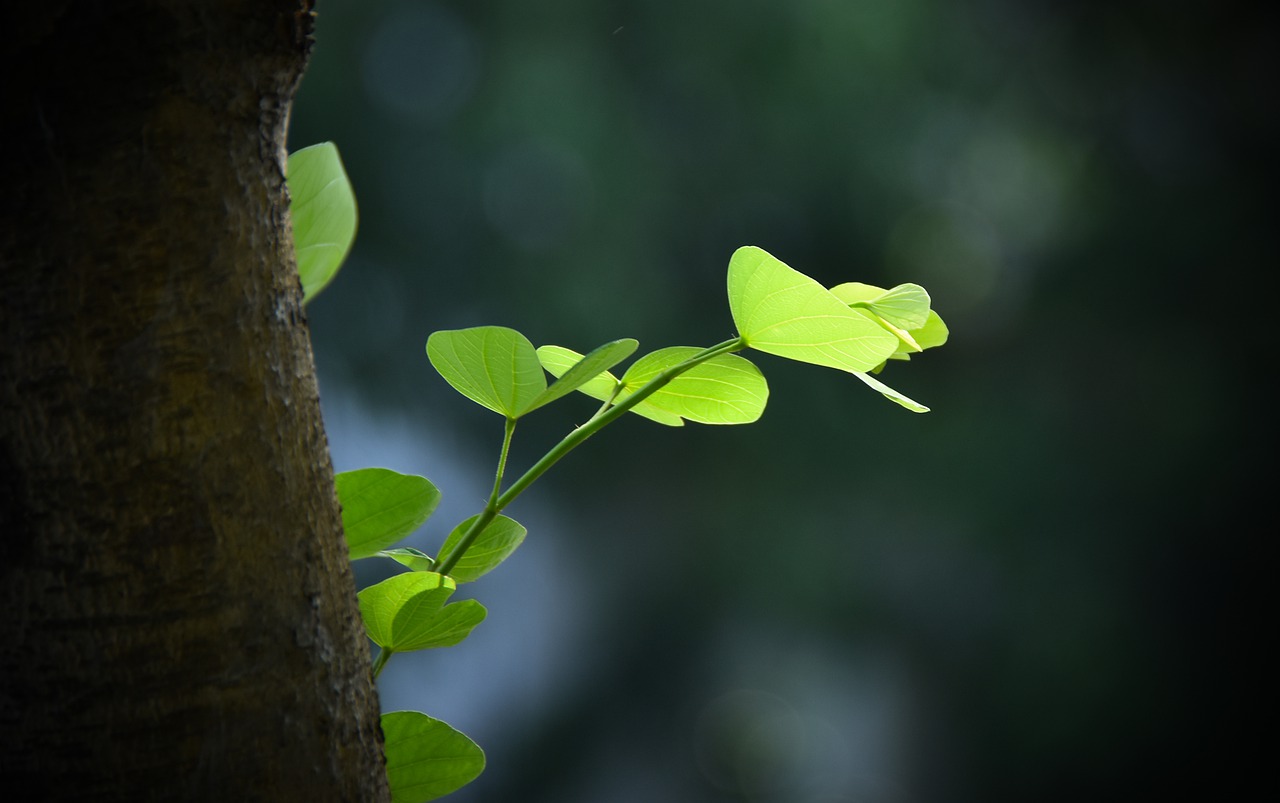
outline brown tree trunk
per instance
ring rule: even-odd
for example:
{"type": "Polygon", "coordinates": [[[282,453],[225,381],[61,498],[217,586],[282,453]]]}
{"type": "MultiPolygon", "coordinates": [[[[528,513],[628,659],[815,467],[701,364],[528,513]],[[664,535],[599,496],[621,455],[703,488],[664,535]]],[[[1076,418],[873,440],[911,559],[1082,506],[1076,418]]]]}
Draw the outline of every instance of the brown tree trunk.
{"type": "Polygon", "coordinates": [[[310,0],[126,0],[75,2],[27,1],[0,13],[0,453],[0,786],[23,800],[166,801],[358,801],[386,799],[375,691],[346,555],[288,225],[283,163],[288,110],[311,43],[310,0]]]}

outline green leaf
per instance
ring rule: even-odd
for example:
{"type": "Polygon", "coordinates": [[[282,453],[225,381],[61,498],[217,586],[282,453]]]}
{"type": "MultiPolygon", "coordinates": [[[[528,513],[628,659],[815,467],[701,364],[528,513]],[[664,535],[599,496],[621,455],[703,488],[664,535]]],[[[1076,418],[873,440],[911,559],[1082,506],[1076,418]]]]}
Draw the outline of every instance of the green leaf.
{"type": "Polygon", "coordinates": [[[420,594],[443,590],[446,598],[456,589],[456,583],[450,578],[431,572],[412,572],[394,575],[386,580],[361,590],[358,594],[359,608],[370,639],[380,646],[385,647],[394,642],[394,630],[395,618],[407,601],[420,594]]]}
{"type": "MultiPolygon", "coordinates": [[[[498,515],[476,538],[466,552],[455,564],[449,576],[458,582],[471,582],[489,572],[507,558],[523,541],[526,535],[526,528],[506,516],[498,515]]],[[[479,516],[472,516],[455,527],[440,550],[439,555],[448,555],[479,516]]]]}
{"type": "Polygon", "coordinates": [[[401,474],[385,468],[367,468],[338,474],[335,478],[337,495],[342,508],[342,518],[351,560],[370,557],[401,540],[424,523],[439,503],[441,495],[434,485],[424,477],[401,474]]]}
{"type": "Polygon", "coordinates": [[[547,389],[546,380],[535,349],[525,337],[515,330],[503,327],[486,326],[466,329],[438,331],[429,336],[426,348],[431,363],[446,381],[462,394],[485,407],[512,419],[519,418],[547,389]]]}
{"type": "Polygon", "coordinates": [[[304,296],[304,303],[315,297],[334,277],[349,253],[356,234],[358,213],[354,194],[337,149],[333,143],[326,142],[298,150],[288,157],[286,169],[287,182],[291,199],[290,212],[296,258],[304,296]]]}
{"type": "Polygon", "coordinates": [[[899,339],[868,316],[855,311],[813,279],[791,268],[760,248],[749,246],[736,250],[731,259],[728,274],[728,296],[732,315],[740,335],[751,348],[790,359],[848,371],[869,371],[889,357],[898,346],[899,339]]]}
{"type": "Polygon", "coordinates": [[[921,413],[928,413],[931,409],[898,392],[865,373],[859,372],[854,372],[855,376],[874,389],[882,393],[885,397],[914,412],[921,413]]]}
{"type": "Polygon", "coordinates": [[[635,339],[620,339],[605,344],[593,350],[566,370],[556,375],[560,377],[522,412],[527,413],[567,394],[598,378],[609,369],[634,352],[639,345],[635,339]]]}
{"type": "MultiPolygon", "coordinates": [[[[581,354],[561,346],[542,346],[537,349],[537,355],[546,371],[555,376],[561,376],[565,374],[584,359],[581,354]]],[[[619,387],[620,382],[612,373],[605,371],[576,388],[581,392],[600,401],[615,400],[615,392],[619,387]]],[[[645,400],[632,407],[630,411],[646,418],[668,426],[683,426],[683,419],[678,416],[660,409],[650,404],[645,400]]]]}
{"type": "Polygon", "coordinates": [[[425,803],[455,791],[478,777],[485,767],[485,756],[481,748],[470,739],[446,723],[415,711],[386,712],[381,718],[387,774],[393,803],[425,803]]]}
{"type": "MultiPolygon", "coordinates": [[[[757,421],[764,411],[768,396],[767,382],[757,367],[748,360],[733,354],[724,354],[700,364],[676,377],[644,400],[650,406],[691,421],[707,424],[743,424],[757,421]]],[[[702,351],[695,347],[678,346],[661,349],[639,359],[627,370],[622,379],[624,388],[619,400],[638,390],[664,371],[689,359],[702,351]]]]}
{"type": "Polygon", "coordinates": [[[457,586],[452,579],[433,572],[411,572],[396,575],[361,591],[358,595],[360,610],[370,639],[381,647],[397,652],[452,646],[462,641],[487,616],[484,607],[473,599],[444,605],[457,586]]]}
{"type": "Polygon", "coordinates": [[[434,559],[417,549],[406,547],[380,551],[375,554],[379,557],[389,558],[417,572],[430,572],[434,567],[434,559]]]}
{"type": "Polygon", "coordinates": [[[949,332],[941,317],[929,307],[928,295],[919,285],[905,284],[888,291],[872,285],[850,282],[831,287],[831,293],[852,307],[864,309],[875,316],[880,323],[899,337],[901,341],[891,359],[908,359],[910,353],[917,352],[944,344],[947,339],[949,332]],[[912,315],[905,316],[914,324],[904,327],[901,322],[904,317],[893,318],[895,304],[899,305],[915,303],[912,315]],[[889,298],[889,316],[885,315],[879,300],[889,298]],[[924,315],[919,315],[920,293],[924,293],[925,302],[924,315]],[[915,300],[903,302],[903,298],[915,300]]]}

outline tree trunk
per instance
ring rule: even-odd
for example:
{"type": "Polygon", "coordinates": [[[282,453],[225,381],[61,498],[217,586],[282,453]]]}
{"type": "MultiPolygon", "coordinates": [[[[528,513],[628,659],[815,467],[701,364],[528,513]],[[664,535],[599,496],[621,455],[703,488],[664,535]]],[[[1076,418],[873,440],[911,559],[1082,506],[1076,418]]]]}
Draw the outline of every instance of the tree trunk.
{"type": "Polygon", "coordinates": [[[0,14],[0,348],[0,772],[21,800],[308,801],[386,800],[376,696],[342,533],[288,224],[284,141],[290,104],[309,52],[313,23],[310,0],[123,0],[92,2],[25,2],[0,14]]]}

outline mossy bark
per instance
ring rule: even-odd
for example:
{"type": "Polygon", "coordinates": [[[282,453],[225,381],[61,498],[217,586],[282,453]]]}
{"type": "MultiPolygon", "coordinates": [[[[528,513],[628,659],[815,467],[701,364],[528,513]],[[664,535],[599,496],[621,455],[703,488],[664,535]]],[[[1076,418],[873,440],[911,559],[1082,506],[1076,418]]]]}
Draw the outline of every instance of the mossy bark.
{"type": "Polygon", "coordinates": [[[284,142],[290,105],[311,45],[312,11],[309,0],[123,0],[109,3],[44,2],[0,12],[0,148],[0,662],[0,771],[3,785],[26,800],[165,801],[385,801],[376,696],[341,527],[288,224],[284,142]]]}

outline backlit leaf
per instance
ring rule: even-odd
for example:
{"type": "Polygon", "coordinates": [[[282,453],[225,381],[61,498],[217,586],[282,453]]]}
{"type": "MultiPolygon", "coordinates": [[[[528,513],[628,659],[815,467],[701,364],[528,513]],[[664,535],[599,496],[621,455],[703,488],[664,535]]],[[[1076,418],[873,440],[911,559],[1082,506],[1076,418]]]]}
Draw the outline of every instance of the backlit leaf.
{"type": "MultiPolygon", "coordinates": [[[[685,371],[645,399],[645,404],[691,421],[707,424],[743,424],[757,421],[765,409],[768,396],[767,382],[757,367],[748,360],[733,354],[723,354],[685,371]]],[[[633,363],[622,378],[624,387],[620,399],[642,387],[664,371],[685,361],[699,353],[700,349],[693,347],[668,347],[644,356],[633,363]]]]}
{"type": "MultiPolygon", "coordinates": [[[[560,346],[542,346],[537,349],[537,355],[546,371],[555,376],[562,376],[580,362],[584,357],[578,353],[560,346]]],[[[577,390],[600,401],[616,400],[614,394],[619,386],[619,380],[612,373],[605,371],[579,386],[577,390]]],[[[645,400],[632,407],[629,411],[667,426],[683,426],[683,419],[678,416],[660,409],[650,404],[645,400]]]]}
{"type": "Polygon", "coordinates": [[[527,413],[561,397],[593,381],[636,350],[638,343],[635,339],[620,339],[605,344],[593,350],[560,374],[556,374],[559,378],[524,409],[523,413],[527,413]]]}
{"type": "Polygon", "coordinates": [[[512,419],[517,418],[547,390],[545,375],[533,345],[517,331],[505,327],[485,326],[466,329],[438,331],[430,335],[426,348],[431,363],[446,381],[462,394],[485,407],[512,419]]]}
{"type": "Polygon", "coordinates": [[[333,143],[326,142],[298,150],[288,157],[286,169],[288,189],[291,197],[290,214],[297,263],[305,301],[311,300],[333,279],[351,249],[357,229],[357,208],[354,194],[336,147],[333,143]]]}
{"type": "Polygon", "coordinates": [[[731,312],[739,333],[749,347],[789,359],[850,371],[868,371],[887,359],[898,347],[899,339],[868,316],[854,310],[813,279],[793,269],[760,248],[749,246],[738,249],[732,256],[728,273],[728,293],[731,312]]]}

